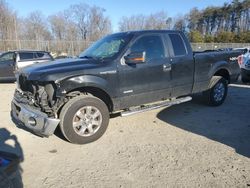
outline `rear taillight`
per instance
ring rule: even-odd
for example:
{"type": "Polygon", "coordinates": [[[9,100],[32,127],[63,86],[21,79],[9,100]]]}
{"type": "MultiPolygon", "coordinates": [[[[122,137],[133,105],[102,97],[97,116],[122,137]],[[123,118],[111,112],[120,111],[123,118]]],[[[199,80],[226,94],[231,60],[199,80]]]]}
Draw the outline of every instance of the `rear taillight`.
{"type": "Polygon", "coordinates": [[[243,55],[239,55],[241,56],[238,56],[238,64],[241,65],[243,64],[243,55]]]}

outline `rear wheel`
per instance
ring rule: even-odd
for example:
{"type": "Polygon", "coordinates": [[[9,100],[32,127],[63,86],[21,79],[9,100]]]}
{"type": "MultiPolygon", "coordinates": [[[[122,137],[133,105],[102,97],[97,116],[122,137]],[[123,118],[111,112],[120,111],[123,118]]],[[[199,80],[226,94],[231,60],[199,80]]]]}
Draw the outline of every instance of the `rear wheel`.
{"type": "Polygon", "coordinates": [[[210,89],[204,92],[203,91],[203,96],[207,104],[211,106],[218,106],[222,104],[225,100],[227,95],[228,89],[228,84],[226,80],[223,77],[219,76],[213,76],[210,82],[209,89],[210,87],[210,89]]]}
{"type": "Polygon", "coordinates": [[[65,105],[62,109],[60,116],[60,127],[63,134],[67,140],[73,143],[79,144],[83,144],[87,143],[92,142],[98,139],[103,135],[107,128],[109,121],[109,113],[108,109],[106,105],[103,101],[93,96],[85,95],[83,96],[79,96],[72,99],[67,103],[65,105]]]}

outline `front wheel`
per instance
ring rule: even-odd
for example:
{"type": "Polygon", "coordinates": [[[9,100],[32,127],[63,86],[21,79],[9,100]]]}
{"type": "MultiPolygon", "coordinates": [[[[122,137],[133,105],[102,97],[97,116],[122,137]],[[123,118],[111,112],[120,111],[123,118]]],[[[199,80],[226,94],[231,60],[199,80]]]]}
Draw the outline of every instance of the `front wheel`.
{"type": "Polygon", "coordinates": [[[67,102],[63,108],[60,114],[60,127],[62,132],[66,139],[72,143],[81,144],[85,144],[94,141],[98,139],[103,135],[107,128],[109,121],[109,112],[107,107],[105,103],[100,99],[90,95],[82,95],[84,96],[79,96],[72,99],[67,102]]]}
{"type": "Polygon", "coordinates": [[[227,95],[228,89],[228,85],[227,80],[220,76],[213,76],[210,82],[209,89],[210,87],[210,89],[204,92],[203,91],[203,96],[207,104],[211,106],[218,106],[222,104],[225,100],[227,95]]]}

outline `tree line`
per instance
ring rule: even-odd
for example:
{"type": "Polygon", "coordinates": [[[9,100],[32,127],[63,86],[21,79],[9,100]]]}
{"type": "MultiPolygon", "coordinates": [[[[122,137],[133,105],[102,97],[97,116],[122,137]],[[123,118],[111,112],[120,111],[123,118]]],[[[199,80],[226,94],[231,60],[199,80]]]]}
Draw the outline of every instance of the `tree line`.
{"type": "MultiPolygon", "coordinates": [[[[27,40],[48,41],[52,40],[65,41],[77,41],[81,40],[90,41],[94,41],[105,35],[113,32],[110,18],[106,14],[104,9],[97,6],[93,6],[83,3],[72,5],[66,9],[47,17],[38,11],[31,12],[27,17],[20,17],[17,12],[10,7],[6,0],[0,0],[0,40],[27,40]]],[[[120,31],[124,31],[148,29],[175,29],[183,31],[188,35],[191,42],[235,42],[250,43],[250,0],[232,0],[231,2],[219,7],[211,6],[201,10],[194,8],[184,15],[178,15],[175,17],[168,17],[167,12],[161,11],[148,15],[141,14],[122,17],[118,24],[120,31]]]]}
{"type": "Polygon", "coordinates": [[[153,14],[147,15],[135,15],[127,17],[122,18],[119,23],[119,27],[121,31],[131,30],[148,29],[173,29],[180,30],[184,32],[188,35],[191,42],[204,42],[208,43],[213,42],[229,42],[250,43],[250,0],[234,0],[229,3],[226,3],[222,6],[211,6],[204,9],[200,10],[196,8],[191,9],[187,14],[183,15],[178,15],[175,17],[168,17],[165,12],[161,12],[153,14]]]}
{"type": "Polygon", "coordinates": [[[201,11],[196,8],[192,9],[187,16],[187,28],[190,32],[189,33],[190,39],[194,42],[250,42],[250,0],[234,0],[230,3],[224,3],[224,5],[220,7],[208,7],[201,11]]]}

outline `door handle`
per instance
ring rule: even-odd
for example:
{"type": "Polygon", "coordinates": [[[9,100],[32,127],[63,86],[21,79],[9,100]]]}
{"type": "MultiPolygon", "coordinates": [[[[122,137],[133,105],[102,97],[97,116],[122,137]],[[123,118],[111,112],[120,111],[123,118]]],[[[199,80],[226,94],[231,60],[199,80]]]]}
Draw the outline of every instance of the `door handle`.
{"type": "Polygon", "coordinates": [[[171,71],[171,64],[164,64],[163,66],[163,70],[164,72],[171,71]]]}

